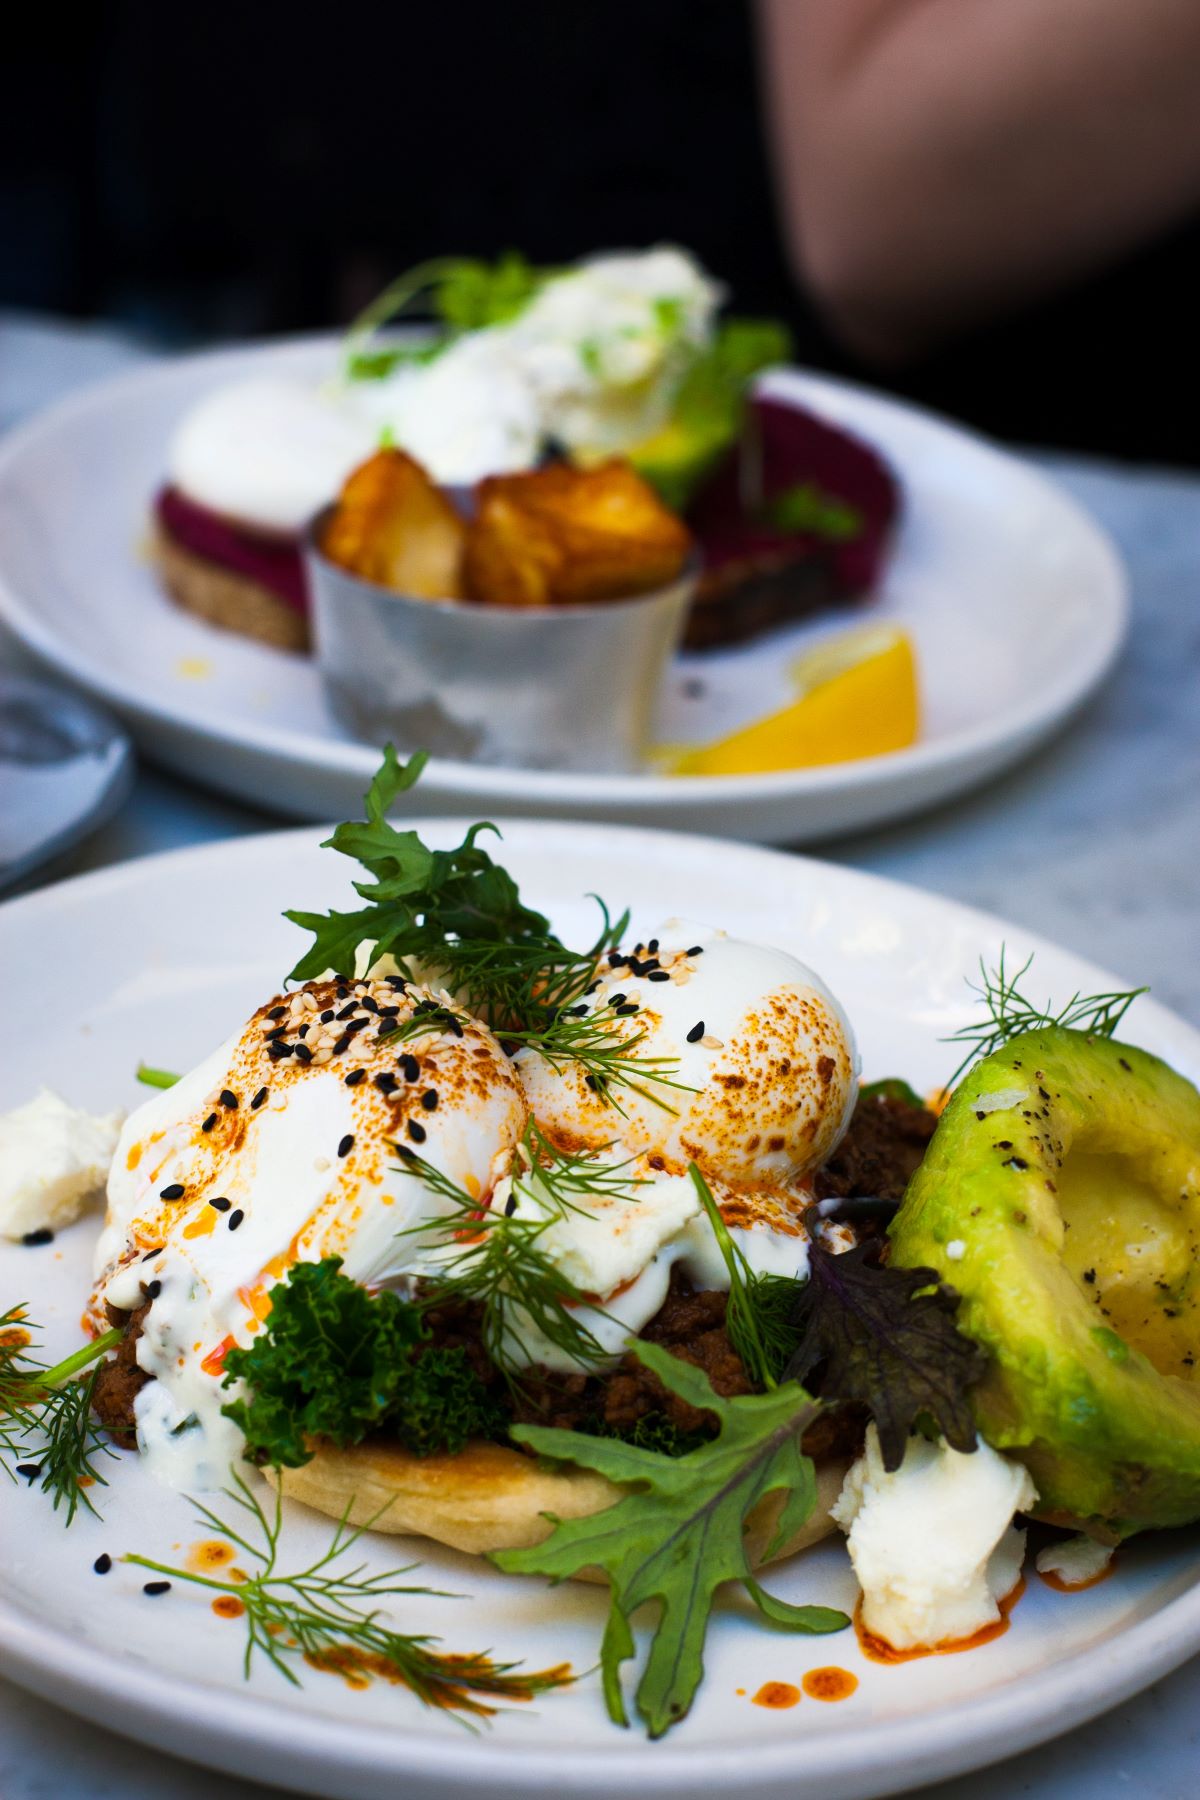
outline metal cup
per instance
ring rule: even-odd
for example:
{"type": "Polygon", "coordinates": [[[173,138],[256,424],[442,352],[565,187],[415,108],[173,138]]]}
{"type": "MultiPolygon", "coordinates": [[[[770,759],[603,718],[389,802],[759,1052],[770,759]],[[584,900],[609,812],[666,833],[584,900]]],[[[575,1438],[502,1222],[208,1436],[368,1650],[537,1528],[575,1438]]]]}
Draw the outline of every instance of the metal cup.
{"type": "Polygon", "coordinates": [[[667,587],[627,598],[582,604],[521,607],[407,596],[357,577],[329,560],[319,548],[329,509],[314,520],[304,548],[318,663],[333,714],[352,734],[376,745],[389,739],[404,753],[423,747],[438,756],[476,763],[556,770],[627,772],[637,769],[649,744],[654,708],[665,668],[678,645],[697,578],[694,561],[667,587]]]}

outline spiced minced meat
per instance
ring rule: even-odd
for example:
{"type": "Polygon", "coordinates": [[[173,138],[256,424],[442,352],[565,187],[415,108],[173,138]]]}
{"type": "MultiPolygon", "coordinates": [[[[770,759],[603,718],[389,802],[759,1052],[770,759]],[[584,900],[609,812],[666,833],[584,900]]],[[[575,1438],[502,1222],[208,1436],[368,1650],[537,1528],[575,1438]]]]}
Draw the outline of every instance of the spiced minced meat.
{"type": "MultiPolygon", "coordinates": [[[[514,1422],[625,1436],[648,1422],[661,1425],[684,1444],[708,1434],[714,1420],[666,1388],[653,1372],[628,1353],[614,1369],[601,1374],[561,1374],[533,1369],[511,1388],[490,1360],[481,1336],[482,1316],[474,1304],[455,1301],[431,1308],[425,1316],[430,1338],[422,1348],[462,1349],[475,1375],[498,1394],[506,1388],[514,1422]]],[[[866,1195],[897,1202],[922,1159],[937,1122],[932,1111],[883,1094],[861,1098],[844,1139],[814,1180],[817,1200],[866,1195]]],[[[705,1373],[716,1394],[728,1399],[756,1391],[726,1329],[727,1294],[712,1290],[693,1290],[676,1266],[664,1304],[640,1335],[705,1373]]],[[[135,1399],[150,1377],[137,1364],[137,1344],[152,1301],[127,1314],[108,1307],[110,1322],[127,1330],[113,1358],[98,1368],[93,1398],[95,1412],[118,1446],[136,1447],[135,1399]]],[[[822,1415],[804,1436],[804,1450],[817,1458],[854,1452],[860,1445],[865,1422],[857,1409],[841,1409],[822,1415]]]]}

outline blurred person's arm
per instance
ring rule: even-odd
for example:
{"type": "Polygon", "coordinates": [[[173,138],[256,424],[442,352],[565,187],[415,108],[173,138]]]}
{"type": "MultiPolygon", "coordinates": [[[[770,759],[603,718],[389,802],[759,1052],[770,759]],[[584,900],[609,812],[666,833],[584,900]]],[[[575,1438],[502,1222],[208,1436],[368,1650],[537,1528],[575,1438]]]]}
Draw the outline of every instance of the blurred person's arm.
{"type": "Polygon", "coordinates": [[[1200,0],[758,0],[764,69],[783,212],[793,263],[837,332],[866,356],[897,361],[954,332],[1051,290],[1156,235],[1200,204],[1200,0]]]}

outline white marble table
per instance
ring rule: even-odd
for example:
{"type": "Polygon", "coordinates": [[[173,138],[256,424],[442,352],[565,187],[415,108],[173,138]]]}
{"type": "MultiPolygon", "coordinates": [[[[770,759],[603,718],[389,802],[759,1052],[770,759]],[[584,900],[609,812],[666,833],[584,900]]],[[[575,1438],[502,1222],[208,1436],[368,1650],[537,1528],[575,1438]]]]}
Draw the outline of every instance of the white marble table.
{"type": "MultiPolygon", "coordinates": [[[[1158,998],[1200,1025],[1200,478],[1050,458],[1055,474],[1113,531],[1134,575],[1134,621],[1130,649],[1114,678],[1083,715],[1027,764],[984,790],[920,819],[829,845],[829,856],[993,909],[1075,949],[1133,982],[1149,982],[1158,998]]],[[[985,1773],[926,1790],[932,1800],[1108,1800],[1186,1800],[1199,1791],[1200,1667],[1193,1663],[1091,1726],[985,1773]]],[[[267,1789],[198,1771],[99,1732],[0,1681],[0,1800],[197,1800],[217,1792],[225,1800],[265,1800],[267,1789]]],[[[69,874],[178,845],[254,831],[278,822],[144,767],[127,808],[55,873],[69,874]]],[[[6,423],[80,381],[125,366],[138,352],[95,332],[0,318],[0,422],[6,423]]]]}

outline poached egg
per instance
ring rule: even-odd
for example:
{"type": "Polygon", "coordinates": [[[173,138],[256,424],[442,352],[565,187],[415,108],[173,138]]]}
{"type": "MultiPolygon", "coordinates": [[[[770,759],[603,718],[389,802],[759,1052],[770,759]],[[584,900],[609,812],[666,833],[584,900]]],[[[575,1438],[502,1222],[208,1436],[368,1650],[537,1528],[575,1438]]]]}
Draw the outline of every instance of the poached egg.
{"type": "Polygon", "coordinates": [[[109,1178],[107,1223],[98,1244],[93,1322],[101,1325],[105,1302],[128,1312],[153,1299],[137,1349],[140,1367],[155,1378],[136,1399],[139,1447],[172,1485],[219,1486],[241,1449],[240,1434],[220,1410],[234,1395],[222,1387],[224,1355],[235,1345],[247,1345],[270,1311],[270,1290],[298,1262],[340,1256],[347,1276],[369,1287],[392,1282],[420,1265],[422,1251],[413,1229],[453,1211],[449,1203],[406,1167],[393,1146],[407,1146],[485,1208],[526,1124],[527,1105],[507,1058],[486,1026],[451,1014],[444,995],[396,980],[314,982],[264,1003],[241,1030],[174,1086],[150,1099],[125,1123],[109,1178]]]}

